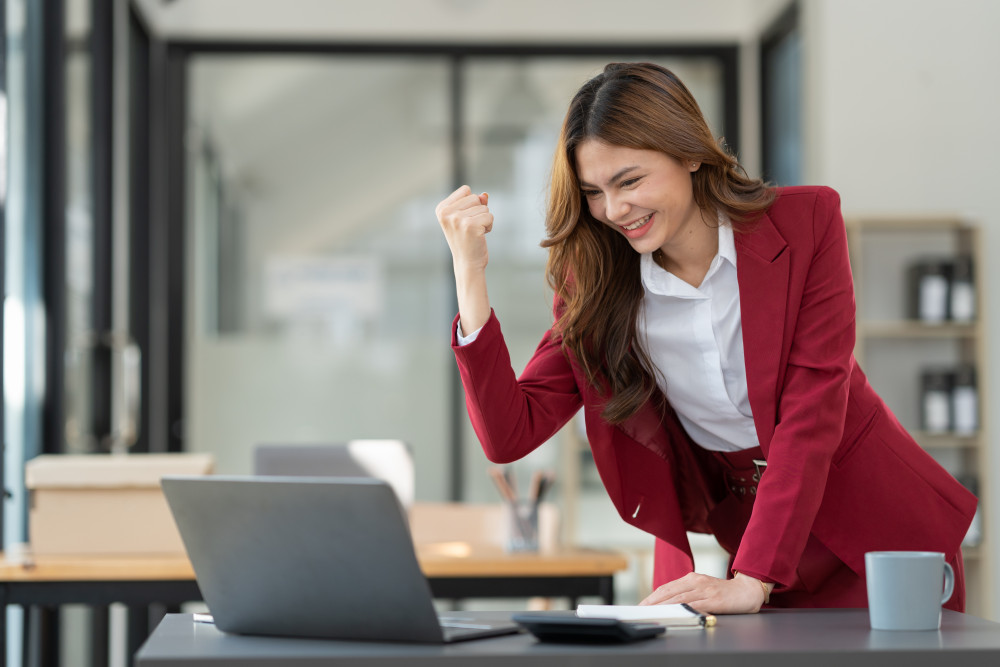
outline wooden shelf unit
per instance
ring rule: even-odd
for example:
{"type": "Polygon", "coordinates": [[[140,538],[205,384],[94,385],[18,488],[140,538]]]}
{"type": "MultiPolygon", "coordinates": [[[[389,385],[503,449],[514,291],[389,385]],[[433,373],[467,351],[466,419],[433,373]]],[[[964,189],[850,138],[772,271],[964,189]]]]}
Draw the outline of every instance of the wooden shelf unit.
{"type": "Polygon", "coordinates": [[[975,477],[979,500],[981,541],[964,546],[968,612],[989,618],[992,614],[992,545],[995,539],[986,529],[985,515],[990,506],[988,415],[984,407],[989,404],[986,356],[987,333],[984,326],[982,289],[976,272],[983,266],[978,227],[957,217],[899,216],[857,217],[846,219],[857,306],[857,328],[856,357],[873,386],[916,440],[948,469],[959,478],[975,477]],[[925,257],[956,257],[963,254],[972,257],[976,315],[972,321],[927,323],[913,319],[908,311],[908,266],[925,257]],[[921,372],[926,367],[968,364],[976,370],[979,428],[973,433],[929,433],[922,428],[919,409],[921,372]]]}

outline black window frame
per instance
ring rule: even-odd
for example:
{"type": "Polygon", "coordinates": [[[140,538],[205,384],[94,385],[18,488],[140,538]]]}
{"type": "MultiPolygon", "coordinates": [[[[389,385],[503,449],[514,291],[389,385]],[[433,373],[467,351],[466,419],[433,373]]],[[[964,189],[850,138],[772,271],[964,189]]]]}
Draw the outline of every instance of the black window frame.
{"type": "MultiPolygon", "coordinates": [[[[800,28],[800,10],[798,2],[792,2],[781,12],[762,34],[760,42],[759,55],[761,161],[762,172],[764,179],[771,179],[775,171],[775,156],[771,150],[773,135],[769,121],[774,115],[771,101],[774,84],[772,73],[768,68],[771,54],[792,34],[800,28]]],[[[779,185],[792,185],[783,183],[779,185]]]]}

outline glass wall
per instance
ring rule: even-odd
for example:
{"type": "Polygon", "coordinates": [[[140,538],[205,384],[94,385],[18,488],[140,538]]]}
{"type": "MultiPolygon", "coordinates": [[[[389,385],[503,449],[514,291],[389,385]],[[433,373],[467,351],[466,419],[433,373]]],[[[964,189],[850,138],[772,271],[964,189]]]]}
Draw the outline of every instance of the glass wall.
{"type": "MultiPolygon", "coordinates": [[[[27,502],[22,471],[24,460],[38,452],[41,446],[42,358],[44,351],[44,331],[41,301],[41,212],[39,206],[40,175],[40,128],[41,104],[38,62],[40,47],[39,15],[28,0],[7,0],[0,2],[5,30],[4,86],[0,93],[0,170],[0,205],[3,217],[3,439],[3,485],[6,495],[3,505],[3,543],[5,550],[25,541],[27,502]]],[[[19,608],[11,607],[0,612],[6,614],[8,635],[4,640],[7,664],[19,664],[22,656],[19,642],[6,640],[21,635],[23,613],[19,608]]]]}
{"type": "Polygon", "coordinates": [[[39,120],[41,103],[37,54],[40,49],[38,13],[31,13],[27,0],[6,0],[6,89],[2,108],[5,117],[3,142],[4,176],[1,187],[4,218],[3,392],[4,396],[4,487],[10,494],[4,504],[4,545],[24,542],[26,503],[22,470],[24,460],[37,453],[41,446],[40,422],[43,386],[44,322],[41,299],[41,224],[40,195],[41,164],[40,159],[41,130],[39,120]]]}
{"type": "Polygon", "coordinates": [[[185,431],[188,450],[213,452],[220,472],[249,472],[254,446],[264,443],[328,443],[360,438],[395,438],[407,440],[415,451],[419,495],[440,498],[447,484],[451,372],[446,332],[453,313],[450,262],[432,211],[450,184],[448,65],[444,58],[203,56],[191,58],[188,154],[188,239],[185,431]]]}
{"type": "MultiPolygon", "coordinates": [[[[724,109],[723,65],[712,57],[444,56],[246,55],[196,54],[188,60],[187,217],[185,435],[188,450],[214,453],[220,472],[249,472],[254,445],[265,443],[324,443],[359,438],[402,438],[414,448],[418,499],[445,500],[451,493],[453,414],[462,411],[462,451],[458,493],[470,501],[496,500],[478,444],[453,392],[454,364],[448,345],[448,327],[454,315],[454,288],[448,251],[432,210],[457,179],[489,194],[497,221],[489,239],[491,300],[501,319],[515,365],[522,367],[551,321],[551,297],[544,280],[544,204],[552,153],[568,101],[579,86],[611,60],[657,60],[674,70],[693,91],[720,136],[724,109]]],[[[558,447],[547,447],[517,466],[524,470],[558,466],[558,447]]]]}
{"type": "Polygon", "coordinates": [[[91,0],[68,0],[65,4],[66,17],[65,66],[65,180],[66,188],[65,227],[65,346],[64,364],[65,450],[70,453],[84,453],[96,451],[99,446],[97,435],[93,431],[93,385],[92,381],[94,353],[100,343],[92,321],[94,232],[92,185],[93,172],[91,98],[92,89],[91,54],[88,46],[91,29],[91,0]]]}

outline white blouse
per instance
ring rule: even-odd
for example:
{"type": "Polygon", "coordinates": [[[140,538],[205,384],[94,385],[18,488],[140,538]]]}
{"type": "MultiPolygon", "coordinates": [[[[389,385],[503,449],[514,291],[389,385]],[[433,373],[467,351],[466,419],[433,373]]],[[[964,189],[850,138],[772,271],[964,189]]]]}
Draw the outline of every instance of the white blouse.
{"type": "Polygon", "coordinates": [[[649,253],[641,256],[640,267],[644,295],[637,328],[640,341],[654,367],[657,382],[692,440],[706,449],[718,451],[737,451],[757,446],[758,442],[748,395],[733,231],[729,224],[720,224],[718,252],[700,286],[694,287],[661,268],[649,253]]]}

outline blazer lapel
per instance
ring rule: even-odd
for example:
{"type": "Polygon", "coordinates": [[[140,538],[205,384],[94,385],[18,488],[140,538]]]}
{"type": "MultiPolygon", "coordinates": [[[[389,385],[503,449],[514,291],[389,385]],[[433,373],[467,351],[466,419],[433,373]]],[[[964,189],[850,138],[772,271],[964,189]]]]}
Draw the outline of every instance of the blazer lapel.
{"type": "Polygon", "coordinates": [[[648,446],[662,436],[663,421],[664,417],[656,407],[654,401],[649,400],[634,415],[618,425],[620,429],[632,439],[648,446]]]}
{"type": "Polygon", "coordinates": [[[787,353],[785,337],[785,316],[790,268],[786,242],[766,214],[754,223],[754,227],[748,232],[735,234],[743,339],[749,398],[760,445],[766,457],[776,423],[776,409],[779,374],[783,356],[787,353]]]}

